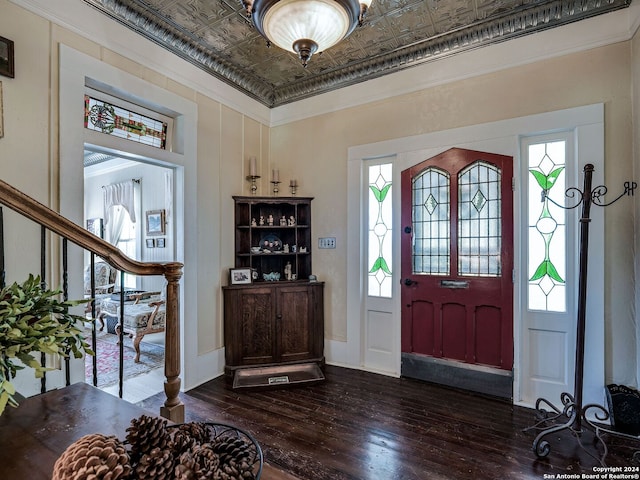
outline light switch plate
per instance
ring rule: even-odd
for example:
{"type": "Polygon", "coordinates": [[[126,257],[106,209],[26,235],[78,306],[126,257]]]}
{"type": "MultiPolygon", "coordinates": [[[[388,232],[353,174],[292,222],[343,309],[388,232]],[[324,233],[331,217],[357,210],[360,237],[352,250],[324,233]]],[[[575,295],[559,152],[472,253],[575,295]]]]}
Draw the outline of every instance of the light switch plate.
{"type": "Polygon", "coordinates": [[[318,248],[323,249],[335,249],[336,247],[336,238],[334,237],[323,237],[318,239],[318,248]]]}

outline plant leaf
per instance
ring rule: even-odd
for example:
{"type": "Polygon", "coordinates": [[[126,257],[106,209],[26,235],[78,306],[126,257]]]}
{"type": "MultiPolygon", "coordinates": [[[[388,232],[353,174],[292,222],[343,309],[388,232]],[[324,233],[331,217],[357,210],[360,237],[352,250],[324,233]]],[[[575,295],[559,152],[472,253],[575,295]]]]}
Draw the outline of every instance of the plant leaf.
{"type": "Polygon", "coordinates": [[[0,289],[0,415],[7,404],[16,406],[17,402],[13,397],[15,390],[9,379],[14,377],[17,371],[27,366],[33,368],[36,377],[41,377],[44,372],[51,369],[43,368],[32,354],[37,353],[58,354],[67,358],[71,353],[76,357],[82,357],[82,352],[93,354],[77,325],[86,320],[82,316],[70,313],[70,309],[91,300],[60,300],[61,291],[48,289],[38,276],[30,275],[22,284],[14,283],[0,289]]]}
{"type": "Polygon", "coordinates": [[[559,167],[548,174],[547,179],[547,189],[550,189],[555,183],[557,179],[560,174],[564,169],[564,167],[559,167]]]}
{"type": "Polygon", "coordinates": [[[556,281],[560,283],[565,283],[565,282],[559,274],[556,268],[551,261],[548,261],[547,272],[550,277],[556,281]]]}
{"type": "Polygon", "coordinates": [[[546,177],[543,173],[536,170],[530,170],[531,173],[535,178],[539,186],[544,190],[546,190],[546,177]]]}
{"type": "Polygon", "coordinates": [[[547,268],[546,261],[543,261],[538,267],[533,275],[529,280],[530,281],[535,281],[540,279],[544,277],[547,273],[547,268]]]}

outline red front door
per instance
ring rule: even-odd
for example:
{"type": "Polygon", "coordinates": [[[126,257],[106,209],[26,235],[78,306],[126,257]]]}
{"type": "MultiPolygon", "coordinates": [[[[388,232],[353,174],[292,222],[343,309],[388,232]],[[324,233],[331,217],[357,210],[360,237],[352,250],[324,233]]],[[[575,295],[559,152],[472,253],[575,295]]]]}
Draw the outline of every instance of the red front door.
{"type": "Polygon", "coordinates": [[[513,269],[512,184],[513,157],[453,148],[401,172],[402,226],[401,260],[402,280],[402,352],[418,354],[511,370],[513,361],[513,323],[512,312],[513,292],[512,273],[513,269]]]}

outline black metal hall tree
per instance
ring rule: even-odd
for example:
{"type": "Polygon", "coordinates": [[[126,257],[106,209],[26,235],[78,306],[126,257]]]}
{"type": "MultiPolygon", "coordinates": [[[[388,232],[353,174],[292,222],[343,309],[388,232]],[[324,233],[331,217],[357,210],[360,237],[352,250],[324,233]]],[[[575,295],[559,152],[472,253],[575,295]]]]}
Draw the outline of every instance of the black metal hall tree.
{"type": "Polygon", "coordinates": [[[584,370],[587,282],[587,274],[589,239],[590,209],[592,204],[601,207],[609,206],[625,196],[633,196],[637,186],[637,182],[625,182],[623,192],[611,202],[605,203],[604,196],[607,192],[607,187],[603,186],[592,188],[592,177],[595,166],[587,163],[584,167],[584,181],[583,190],[573,187],[566,190],[565,195],[570,198],[579,197],[579,201],[575,205],[567,207],[558,204],[548,197],[548,191],[543,189],[542,200],[547,199],[560,208],[572,209],[582,205],[582,213],[580,218],[579,265],[577,323],[574,388],[573,395],[566,392],[561,394],[560,399],[563,406],[561,410],[545,398],[538,398],[536,402],[536,412],[540,421],[525,430],[541,430],[533,442],[533,451],[539,457],[546,457],[551,449],[550,443],[544,437],[565,430],[569,430],[582,448],[590,455],[604,465],[608,450],[605,442],[601,435],[603,433],[620,436],[635,440],[640,438],[620,433],[607,428],[604,424],[591,421],[587,417],[587,411],[594,410],[595,417],[600,423],[609,420],[609,413],[604,407],[596,404],[583,405],[583,378],[584,370]],[[597,456],[588,451],[581,442],[584,424],[593,430],[595,437],[603,449],[601,455],[597,456]]]}

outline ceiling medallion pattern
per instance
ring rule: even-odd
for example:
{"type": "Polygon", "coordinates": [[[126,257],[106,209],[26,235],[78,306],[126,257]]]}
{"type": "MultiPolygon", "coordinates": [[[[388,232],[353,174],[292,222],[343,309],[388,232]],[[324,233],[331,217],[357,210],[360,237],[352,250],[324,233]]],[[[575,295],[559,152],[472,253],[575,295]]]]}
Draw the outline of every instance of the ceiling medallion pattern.
{"type": "Polygon", "coordinates": [[[458,53],[613,11],[630,6],[631,0],[375,0],[368,12],[365,24],[357,29],[346,39],[324,52],[316,53],[308,68],[303,68],[295,54],[276,48],[268,48],[264,39],[248,20],[240,0],[82,0],[101,12],[269,107],[279,106],[458,53]]]}

